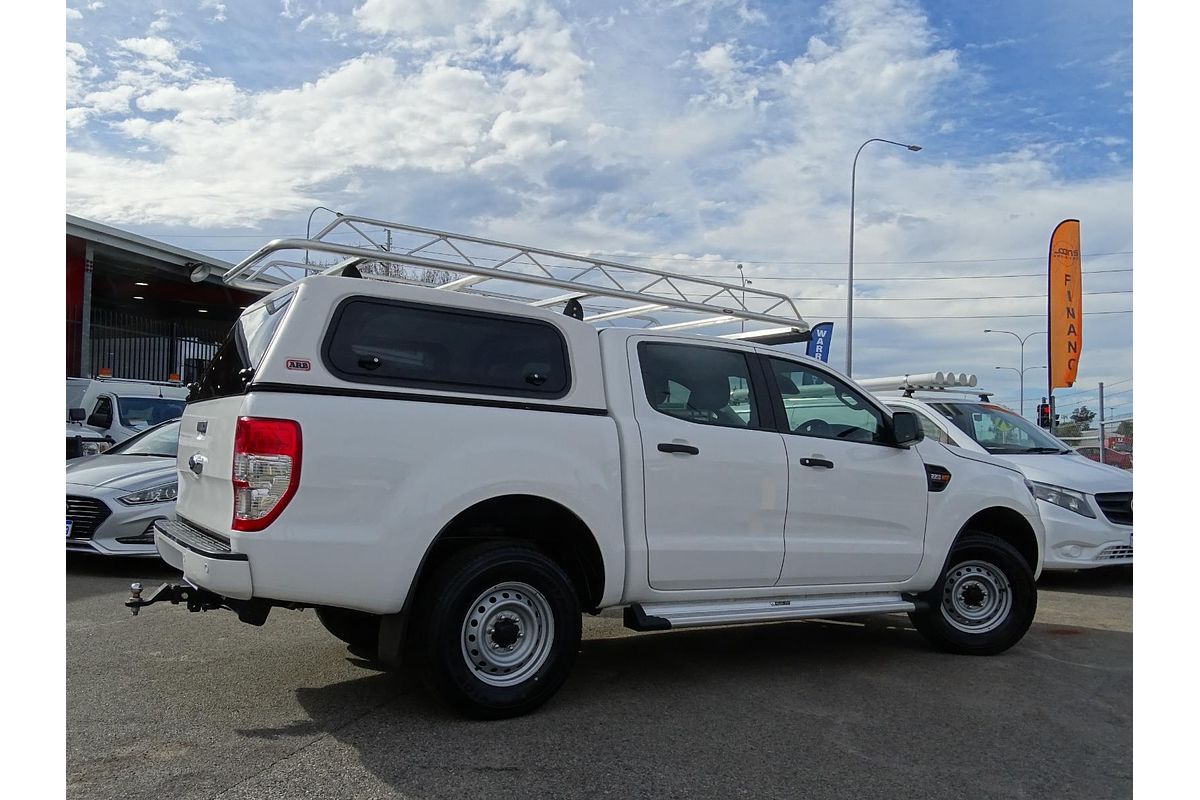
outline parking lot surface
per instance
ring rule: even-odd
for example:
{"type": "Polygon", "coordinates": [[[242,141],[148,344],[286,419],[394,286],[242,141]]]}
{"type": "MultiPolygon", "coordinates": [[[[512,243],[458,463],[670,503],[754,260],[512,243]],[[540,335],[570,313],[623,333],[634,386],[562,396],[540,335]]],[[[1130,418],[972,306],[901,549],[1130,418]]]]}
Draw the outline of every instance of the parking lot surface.
{"type": "Polygon", "coordinates": [[[1129,797],[1132,791],[1132,577],[1128,570],[1044,576],[1037,622],[1027,637],[1005,655],[989,658],[956,657],[931,651],[902,616],[875,617],[865,622],[816,621],[644,634],[627,632],[616,615],[585,619],[584,640],[576,668],[564,688],[543,709],[525,718],[487,723],[465,720],[445,709],[416,682],[379,671],[325,632],[311,612],[274,611],[262,629],[242,624],[228,611],[189,614],[181,607],[154,605],[135,619],[122,606],[130,580],[142,579],[148,589],[175,576],[159,562],[69,556],[67,564],[67,785],[69,798],[172,799],[203,798],[677,797],[1082,798],[1129,797]]]}

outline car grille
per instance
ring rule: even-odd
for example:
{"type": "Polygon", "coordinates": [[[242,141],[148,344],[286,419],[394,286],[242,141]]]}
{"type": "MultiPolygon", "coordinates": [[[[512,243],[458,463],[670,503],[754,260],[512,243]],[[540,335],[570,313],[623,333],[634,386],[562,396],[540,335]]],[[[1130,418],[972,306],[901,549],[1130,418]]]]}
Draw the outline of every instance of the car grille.
{"type": "Polygon", "coordinates": [[[101,501],[91,498],[67,495],[67,519],[72,522],[70,539],[91,539],[97,529],[113,512],[101,501]]]}
{"type": "Polygon", "coordinates": [[[1115,524],[1124,525],[1132,525],[1133,516],[1132,507],[1132,492],[1116,492],[1114,493],[1100,493],[1095,495],[1097,503],[1108,519],[1115,524]]]}
{"type": "Polygon", "coordinates": [[[1133,550],[1132,546],[1124,545],[1112,545],[1103,549],[1097,557],[1098,561],[1127,559],[1133,557],[1133,550]]]}

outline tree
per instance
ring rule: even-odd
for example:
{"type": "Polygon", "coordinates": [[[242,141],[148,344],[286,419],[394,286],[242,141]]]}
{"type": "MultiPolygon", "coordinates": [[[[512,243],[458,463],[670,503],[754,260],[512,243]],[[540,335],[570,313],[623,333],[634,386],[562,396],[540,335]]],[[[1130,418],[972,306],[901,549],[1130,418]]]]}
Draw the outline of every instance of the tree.
{"type": "Polygon", "coordinates": [[[1057,437],[1064,439],[1070,439],[1079,438],[1083,430],[1078,422],[1072,421],[1058,424],[1054,432],[1057,437]]]}
{"type": "Polygon", "coordinates": [[[1096,417],[1096,412],[1090,410],[1085,406],[1081,406],[1070,414],[1070,419],[1074,422],[1078,424],[1080,430],[1090,430],[1091,426],[1090,423],[1096,417]]]}
{"type": "Polygon", "coordinates": [[[1131,437],[1133,432],[1132,420],[1123,420],[1118,425],[1116,431],[1118,435],[1131,437]]]}

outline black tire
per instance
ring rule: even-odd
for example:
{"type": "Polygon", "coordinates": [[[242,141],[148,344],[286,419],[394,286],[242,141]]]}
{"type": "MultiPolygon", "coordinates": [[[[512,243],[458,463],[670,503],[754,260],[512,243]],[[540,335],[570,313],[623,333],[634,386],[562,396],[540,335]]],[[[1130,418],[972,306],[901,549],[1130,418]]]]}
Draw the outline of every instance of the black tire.
{"type": "Polygon", "coordinates": [[[367,653],[373,654],[377,652],[380,616],[355,610],[330,607],[316,607],[316,614],[322,625],[334,636],[352,647],[367,653]]]}
{"type": "Polygon", "coordinates": [[[1011,544],[993,535],[981,532],[966,532],[956,542],[936,585],[920,597],[928,607],[908,615],[919,632],[933,645],[948,652],[971,655],[994,655],[1009,649],[1025,635],[1032,623],[1037,605],[1037,592],[1032,569],[1011,544]],[[962,608],[972,614],[985,612],[993,607],[994,613],[976,620],[960,614],[962,608]],[[1006,588],[998,582],[1000,576],[1007,582],[1006,588]],[[957,604],[953,596],[958,591],[957,604]]]}
{"type": "Polygon", "coordinates": [[[410,640],[425,680],[436,693],[466,715],[480,719],[499,719],[527,714],[548,700],[562,685],[574,664],[581,636],[581,609],[574,587],[563,569],[543,553],[522,544],[492,543],[466,549],[439,566],[423,586],[418,597],[410,640]],[[496,664],[496,658],[521,658],[523,653],[533,653],[510,669],[496,664]],[[520,681],[509,685],[494,685],[498,681],[520,681]],[[487,643],[495,652],[479,652],[487,643]],[[519,590],[521,586],[533,588],[533,592],[519,590]],[[479,637],[468,641],[478,629],[479,637]],[[493,594],[491,588],[503,587],[493,594]]]}

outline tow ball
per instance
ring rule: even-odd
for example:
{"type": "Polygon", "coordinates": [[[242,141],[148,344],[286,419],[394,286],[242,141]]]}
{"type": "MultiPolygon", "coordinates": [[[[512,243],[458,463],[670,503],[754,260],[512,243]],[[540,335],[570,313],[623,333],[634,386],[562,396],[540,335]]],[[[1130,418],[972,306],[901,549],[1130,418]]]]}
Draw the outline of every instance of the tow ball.
{"type": "Polygon", "coordinates": [[[202,589],[188,585],[182,585],[165,583],[161,585],[145,598],[142,597],[143,588],[141,583],[135,582],[130,585],[131,597],[124,603],[136,617],[141,608],[159,602],[169,602],[174,605],[184,603],[189,611],[195,612],[219,609],[224,603],[224,598],[202,589]]]}

